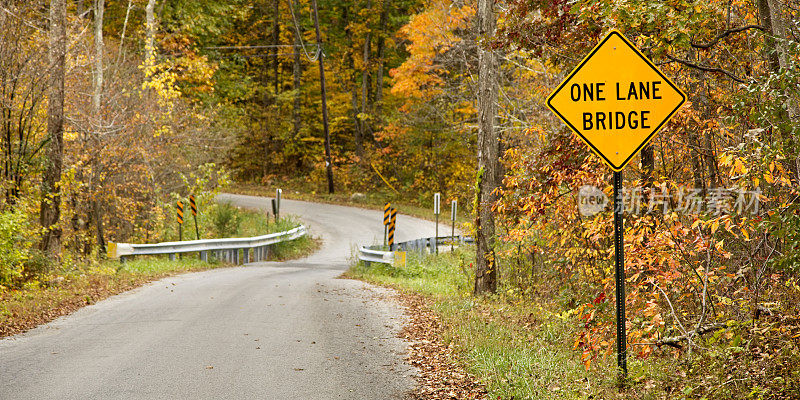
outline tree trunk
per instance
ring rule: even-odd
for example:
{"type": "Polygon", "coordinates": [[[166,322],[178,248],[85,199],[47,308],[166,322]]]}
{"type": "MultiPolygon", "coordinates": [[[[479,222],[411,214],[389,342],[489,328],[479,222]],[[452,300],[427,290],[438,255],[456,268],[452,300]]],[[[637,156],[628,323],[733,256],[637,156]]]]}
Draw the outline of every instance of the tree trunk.
{"type": "Polygon", "coordinates": [[[95,48],[93,86],[93,94],[92,99],[93,111],[95,119],[95,123],[100,123],[101,99],[104,81],[103,70],[104,41],[103,34],[103,29],[104,7],[105,0],[94,0],[94,42],[95,48]]]}
{"type": "MultiPolygon", "coordinates": [[[[351,104],[354,129],[354,141],[356,150],[356,154],[359,158],[363,157],[363,145],[362,138],[363,136],[362,121],[359,117],[359,108],[357,78],[357,74],[355,71],[355,62],[354,60],[356,56],[353,50],[349,48],[345,56],[345,60],[346,70],[352,71],[350,81],[344,83],[351,93],[351,104]]],[[[354,42],[352,30],[348,27],[345,28],[347,42],[354,42]]],[[[349,21],[349,13],[347,7],[343,7],[342,14],[343,21],[349,21]]]]}
{"type": "MultiPolygon", "coordinates": [[[[104,125],[102,113],[102,95],[104,83],[104,59],[104,48],[103,25],[105,4],[105,0],[94,0],[94,28],[95,38],[94,82],[93,104],[94,122],[96,126],[95,132],[99,140],[104,125]]],[[[96,169],[92,169],[90,173],[90,194],[91,198],[89,206],[89,210],[90,216],[89,221],[94,220],[96,225],[96,242],[100,249],[101,257],[105,252],[105,240],[103,236],[102,217],[100,214],[101,207],[97,198],[100,191],[96,169]]],[[[87,224],[87,230],[91,230],[91,226],[87,224]]]]}
{"type": "Polygon", "coordinates": [[[48,100],[48,122],[47,126],[48,138],[45,161],[45,168],[42,179],[42,198],[40,212],[40,224],[44,228],[41,249],[54,259],[60,255],[61,247],[60,206],[61,201],[59,183],[61,177],[63,161],[64,101],[65,90],[66,56],[66,0],[50,0],[49,61],[51,71],[51,77],[48,100]]]}
{"type": "MultiPolygon", "coordinates": [[[[368,108],[370,82],[370,70],[371,36],[371,27],[367,26],[367,30],[363,47],[362,62],[362,77],[361,100],[361,118],[360,118],[362,130],[362,142],[364,137],[370,133],[370,128],[369,121],[365,118],[369,110],[368,108]]],[[[372,5],[372,0],[367,0],[367,8],[371,13],[372,5]]],[[[359,158],[363,158],[363,143],[360,147],[361,154],[359,154],[359,158]]],[[[369,26],[369,18],[367,22],[369,26]]]]}
{"type": "Polygon", "coordinates": [[[95,200],[92,205],[93,207],[94,220],[96,227],[96,236],[99,255],[100,258],[105,258],[106,250],[106,242],[104,237],[103,218],[102,210],[101,206],[99,202],[95,200]]]}
{"type": "Polygon", "coordinates": [[[77,16],[82,18],[83,17],[86,10],[85,4],[85,0],[76,0],[76,12],[77,16]]]}
{"type": "Polygon", "coordinates": [[[116,65],[124,64],[125,60],[125,46],[124,46],[128,23],[129,22],[130,12],[133,7],[132,0],[128,0],[128,3],[124,20],[122,30],[120,35],[119,48],[119,52],[116,61],[116,65]],[[120,58],[122,61],[120,64],[120,58]]]}
{"type": "MultiPolygon", "coordinates": [[[[145,65],[151,67],[155,65],[155,34],[156,30],[155,17],[155,8],[156,0],[148,0],[145,10],[146,12],[146,33],[145,56],[145,65]]],[[[146,74],[150,72],[147,70],[146,74]]]]}
{"type": "MultiPolygon", "coordinates": [[[[500,181],[499,170],[500,142],[495,128],[496,110],[496,102],[498,94],[498,68],[496,54],[489,48],[488,43],[483,43],[478,46],[479,66],[479,85],[477,98],[478,112],[478,203],[476,226],[476,277],[474,291],[476,295],[495,292],[497,287],[497,264],[494,250],[495,236],[495,227],[494,218],[491,208],[496,199],[494,192],[500,181]]],[[[477,15],[478,37],[488,39],[494,36],[496,22],[491,0],[478,0],[477,15]]]]}
{"type": "MultiPolygon", "coordinates": [[[[279,21],[280,15],[279,4],[279,0],[274,0],[273,17],[273,28],[272,37],[273,51],[273,55],[272,59],[274,76],[274,96],[278,95],[280,90],[279,85],[280,81],[279,72],[279,49],[278,47],[280,39],[280,28],[279,21]]],[[[298,51],[300,49],[294,49],[298,51]]]]}
{"type": "Polygon", "coordinates": [[[375,94],[374,96],[376,108],[376,114],[379,116],[381,110],[381,106],[383,87],[384,59],[385,53],[385,39],[387,31],[389,0],[383,0],[381,7],[382,9],[379,24],[379,35],[377,41],[377,51],[378,63],[375,82],[375,94]]]}
{"type": "Polygon", "coordinates": [[[773,32],[771,6],[770,8],[769,0],[756,0],[757,6],[758,7],[761,24],[764,28],[766,34],[765,37],[765,50],[766,50],[770,68],[774,72],[778,72],[780,68],[780,65],[774,38],[772,34],[773,32]]]}
{"type": "Polygon", "coordinates": [[[296,140],[299,135],[301,127],[300,115],[301,105],[301,83],[302,76],[301,51],[302,39],[298,31],[294,31],[294,43],[295,49],[294,49],[293,72],[293,88],[295,92],[293,106],[293,138],[296,140]]]}
{"type": "Polygon", "coordinates": [[[332,164],[329,123],[328,119],[327,96],[324,63],[324,51],[319,22],[319,12],[316,0],[312,0],[312,6],[314,13],[315,36],[318,47],[318,51],[317,55],[320,74],[321,104],[322,108],[323,128],[325,151],[326,175],[328,187],[328,194],[334,194],[334,181],[332,168],[332,164]]]}
{"type": "Polygon", "coordinates": [[[705,176],[700,158],[701,154],[701,148],[699,138],[695,132],[689,132],[689,144],[694,148],[690,151],[691,157],[693,177],[695,189],[700,189],[703,196],[707,195],[707,188],[705,176]]]}
{"type": "MultiPolygon", "coordinates": [[[[761,23],[765,31],[765,48],[770,68],[773,73],[780,73],[782,69],[788,68],[789,64],[786,44],[787,39],[780,2],[773,0],[756,0],[761,23]]],[[[780,111],[778,118],[778,127],[782,134],[784,152],[790,161],[793,180],[800,180],[800,162],[797,158],[796,142],[791,132],[800,117],[800,106],[788,89],[786,94],[788,99],[785,108],[780,111]]]]}
{"type": "MultiPolygon", "coordinates": [[[[269,124],[270,120],[269,107],[273,102],[276,102],[277,94],[277,90],[274,90],[272,94],[268,93],[271,86],[271,70],[274,64],[277,60],[277,48],[273,45],[277,44],[273,29],[272,34],[265,30],[264,43],[269,46],[273,46],[268,48],[267,52],[270,56],[263,59],[263,84],[262,107],[262,116],[261,121],[264,138],[264,148],[263,177],[266,178],[269,174],[273,166],[271,162],[272,158],[272,137],[269,124]]],[[[264,1],[264,13],[268,12],[269,1],[264,1]]],[[[273,10],[273,28],[277,21],[277,14],[273,10]]],[[[277,6],[277,2],[273,0],[273,5],[277,6]]]]}
{"type": "Polygon", "coordinates": [[[650,143],[642,149],[640,153],[641,163],[641,181],[642,205],[640,210],[640,214],[643,215],[648,211],[650,196],[652,192],[655,166],[654,159],[654,151],[652,143],[650,143]]]}
{"type": "Polygon", "coordinates": [[[789,67],[788,50],[786,45],[787,41],[787,37],[784,24],[780,2],[776,0],[766,0],[768,3],[770,18],[770,28],[772,35],[776,40],[773,41],[775,51],[779,66],[785,69],[789,67]]]}
{"type": "MultiPolygon", "coordinates": [[[[360,118],[358,102],[358,90],[356,85],[354,84],[351,91],[351,106],[353,110],[354,128],[354,134],[356,153],[359,158],[362,158],[364,154],[363,147],[363,138],[364,130],[363,132],[364,121],[360,118]]],[[[353,78],[356,79],[355,72],[353,78]]]]}

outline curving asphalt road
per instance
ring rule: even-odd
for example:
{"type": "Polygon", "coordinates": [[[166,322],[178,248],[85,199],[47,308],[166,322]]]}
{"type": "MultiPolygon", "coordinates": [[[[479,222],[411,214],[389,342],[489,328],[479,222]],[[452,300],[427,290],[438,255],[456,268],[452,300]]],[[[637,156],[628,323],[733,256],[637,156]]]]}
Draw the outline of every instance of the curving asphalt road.
{"type": "MultiPolygon", "coordinates": [[[[28,332],[0,341],[0,399],[400,399],[414,386],[414,371],[404,360],[407,345],[396,336],[403,322],[403,312],[389,299],[387,290],[338,277],[348,266],[355,245],[382,241],[382,212],[339,206],[282,200],[282,213],[302,216],[314,235],[324,240],[321,251],[305,259],[286,262],[261,262],[239,267],[191,273],[169,278],[100,302],[28,332]]],[[[397,237],[400,241],[434,234],[433,223],[399,215],[397,237]]],[[[219,199],[244,207],[267,209],[269,198],[224,194],[219,199]]]]}

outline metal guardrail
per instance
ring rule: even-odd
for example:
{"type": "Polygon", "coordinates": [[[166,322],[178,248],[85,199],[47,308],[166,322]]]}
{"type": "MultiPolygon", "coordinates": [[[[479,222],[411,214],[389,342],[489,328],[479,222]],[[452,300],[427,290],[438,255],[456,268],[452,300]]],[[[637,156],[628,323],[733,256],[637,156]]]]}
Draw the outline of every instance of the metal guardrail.
{"type": "Polygon", "coordinates": [[[396,251],[413,251],[422,254],[428,252],[435,253],[438,245],[443,245],[469,243],[474,243],[474,239],[470,237],[457,236],[451,236],[429,237],[398,243],[390,247],[390,251],[378,250],[383,247],[378,245],[372,246],[363,246],[359,247],[358,259],[367,263],[376,262],[376,263],[393,264],[396,251]]]}
{"type": "Polygon", "coordinates": [[[239,264],[266,260],[269,254],[269,246],[282,242],[293,240],[308,234],[306,226],[300,226],[288,231],[247,238],[237,238],[211,239],[150,244],[109,243],[108,256],[113,259],[119,258],[122,263],[128,258],[140,255],[153,255],[170,254],[170,259],[174,259],[176,254],[198,252],[202,261],[208,261],[208,253],[213,253],[217,259],[239,264]]]}
{"type": "Polygon", "coordinates": [[[359,249],[358,259],[367,263],[375,262],[378,263],[393,264],[394,260],[394,252],[371,249],[369,247],[361,246],[359,249]]]}

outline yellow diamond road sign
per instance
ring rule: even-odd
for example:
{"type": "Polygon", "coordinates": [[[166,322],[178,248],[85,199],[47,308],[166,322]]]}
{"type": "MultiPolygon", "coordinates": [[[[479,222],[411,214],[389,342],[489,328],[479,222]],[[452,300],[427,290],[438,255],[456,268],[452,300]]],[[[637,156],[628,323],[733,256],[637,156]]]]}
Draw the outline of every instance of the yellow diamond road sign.
{"type": "Polygon", "coordinates": [[[686,95],[631,43],[619,31],[611,31],[584,59],[549,97],[547,101],[548,107],[553,111],[599,155],[614,171],[620,171],[686,101],[686,95]]]}

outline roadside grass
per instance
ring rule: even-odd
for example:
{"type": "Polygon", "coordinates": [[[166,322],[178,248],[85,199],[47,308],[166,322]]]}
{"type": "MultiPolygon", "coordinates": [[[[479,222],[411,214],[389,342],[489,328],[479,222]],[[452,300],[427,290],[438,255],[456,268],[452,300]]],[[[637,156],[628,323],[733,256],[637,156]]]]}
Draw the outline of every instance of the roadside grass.
{"type": "MultiPolygon", "coordinates": [[[[222,202],[211,205],[205,212],[198,215],[198,224],[202,239],[247,237],[251,237],[291,230],[303,224],[298,217],[293,215],[282,215],[278,221],[263,211],[241,208],[222,202]]],[[[310,255],[320,247],[321,243],[318,238],[305,236],[292,241],[272,245],[269,258],[270,261],[282,261],[310,255]]],[[[184,240],[196,240],[196,234],[193,220],[186,218],[184,226],[184,240]]],[[[167,227],[164,236],[164,241],[178,240],[177,227],[167,227]]]]}
{"type": "MultiPolygon", "coordinates": [[[[186,214],[183,226],[183,240],[196,240],[198,231],[201,239],[207,239],[241,237],[250,237],[289,230],[302,224],[297,217],[292,215],[283,215],[277,222],[265,212],[237,207],[227,203],[223,202],[210,205],[197,216],[197,227],[195,226],[192,214],[186,214]]],[[[179,241],[178,225],[174,223],[164,226],[160,241],[179,241]]]]}
{"type": "Polygon", "coordinates": [[[674,359],[667,357],[653,357],[644,361],[629,357],[629,384],[623,392],[617,386],[616,360],[614,354],[593,361],[588,371],[581,360],[581,353],[573,347],[579,321],[559,313],[557,304],[544,304],[501,294],[492,297],[476,298],[471,295],[473,280],[470,262],[474,257],[474,249],[458,249],[452,253],[421,257],[409,253],[406,267],[398,267],[374,263],[368,267],[362,263],[355,264],[347,273],[347,277],[396,288],[401,291],[419,293],[428,298],[428,306],[441,317],[445,327],[442,339],[446,345],[453,345],[458,355],[457,362],[486,385],[490,399],[548,399],[685,398],[680,380],[684,378],[677,371],[674,359]]]}
{"type": "MultiPolygon", "coordinates": [[[[236,207],[226,203],[217,203],[215,211],[211,214],[214,221],[215,237],[250,237],[273,233],[288,231],[303,224],[297,216],[288,214],[282,216],[276,221],[273,216],[269,216],[266,212],[236,207]],[[219,234],[226,229],[221,228],[219,215],[231,213],[237,214],[236,230],[223,236],[219,234]]],[[[322,240],[307,235],[291,241],[283,242],[270,247],[269,261],[283,261],[308,256],[320,248],[322,240]]]]}
{"type": "MultiPolygon", "coordinates": [[[[181,260],[171,261],[165,256],[144,256],[121,263],[117,260],[88,260],[70,263],[26,283],[23,287],[0,289],[0,338],[20,333],[111,296],[168,276],[229,266],[219,261],[201,262],[196,254],[185,254],[181,260]]],[[[287,215],[278,222],[270,220],[262,213],[232,207],[231,215],[237,222],[233,236],[254,236],[289,230],[299,225],[297,217],[287,215]]],[[[320,247],[320,239],[305,237],[273,246],[269,259],[279,261],[301,257],[310,254],[320,247]]]]}

